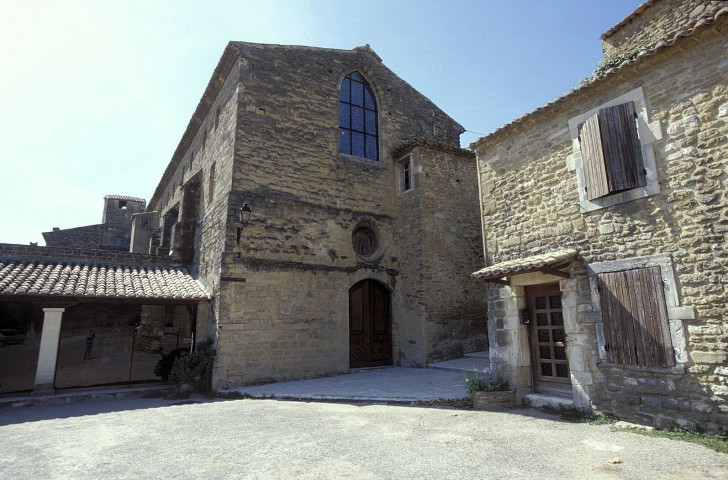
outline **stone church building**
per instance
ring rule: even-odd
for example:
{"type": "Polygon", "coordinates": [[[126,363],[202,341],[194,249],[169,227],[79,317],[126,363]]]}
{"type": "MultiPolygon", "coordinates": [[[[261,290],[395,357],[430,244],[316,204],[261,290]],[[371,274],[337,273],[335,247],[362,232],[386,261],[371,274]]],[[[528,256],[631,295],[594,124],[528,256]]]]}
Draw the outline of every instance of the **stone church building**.
{"type": "Polygon", "coordinates": [[[343,373],[351,368],[395,365],[416,367],[486,349],[485,285],[468,275],[483,264],[475,154],[458,146],[463,127],[389,69],[369,46],[347,50],[231,42],[226,48],[178,146],[149,202],[123,196],[106,196],[103,224],[44,233],[48,247],[1,246],[0,253],[0,306],[5,330],[28,350],[18,355],[31,361],[21,382],[0,378],[0,394],[13,386],[37,390],[151,380],[155,356],[212,339],[216,348],[213,388],[230,388],[249,383],[343,373]],[[87,375],[98,351],[106,367],[87,375]],[[120,246],[130,253],[94,253],[120,246]],[[115,372],[113,364],[133,366],[115,372]]]}
{"type": "Polygon", "coordinates": [[[267,380],[307,377],[347,371],[351,367],[390,365],[423,366],[434,360],[458,357],[467,352],[484,349],[486,342],[484,285],[467,275],[482,263],[482,246],[477,208],[477,177],[473,153],[458,147],[463,127],[387,68],[369,46],[346,50],[233,42],[228,45],[146,211],[159,213],[162,235],[156,248],[190,261],[213,298],[211,324],[197,327],[216,339],[217,355],[214,383],[218,389],[267,380]]]}

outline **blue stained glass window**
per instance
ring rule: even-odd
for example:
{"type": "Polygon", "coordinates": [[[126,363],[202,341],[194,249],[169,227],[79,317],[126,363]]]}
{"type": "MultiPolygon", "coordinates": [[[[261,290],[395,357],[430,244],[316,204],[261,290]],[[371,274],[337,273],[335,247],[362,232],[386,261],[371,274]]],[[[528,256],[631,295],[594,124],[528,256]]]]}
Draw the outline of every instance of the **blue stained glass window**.
{"type": "Polygon", "coordinates": [[[366,135],[366,158],[374,160],[378,160],[377,147],[377,137],[370,135],[366,135]]]}
{"type": "Polygon", "coordinates": [[[360,132],[364,132],[364,109],[358,108],[352,105],[351,112],[351,129],[360,132]]]}
{"type": "Polygon", "coordinates": [[[339,152],[378,161],[378,140],[377,109],[375,99],[371,88],[364,78],[357,72],[352,72],[342,82],[339,94],[339,152]]]}
{"type": "Polygon", "coordinates": [[[364,84],[356,82],[351,82],[351,105],[364,106],[363,96],[364,88],[364,84]]]}
{"type": "Polygon", "coordinates": [[[339,100],[349,103],[350,101],[350,82],[349,78],[345,78],[341,85],[340,92],[339,100]]]}
{"type": "Polygon", "coordinates": [[[352,132],[352,155],[363,157],[365,156],[365,147],[364,134],[356,132],[352,132]]]}
{"type": "Polygon", "coordinates": [[[342,102],[339,102],[339,127],[350,128],[350,105],[342,102]]]}
{"type": "Polygon", "coordinates": [[[339,152],[350,154],[351,144],[351,139],[350,130],[339,128],[339,152]]]}
{"type": "Polygon", "coordinates": [[[365,108],[373,110],[376,108],[375,105],[371,92],[369,88],[365,88],[364,91],[364,96],[365,102],[364,104],[365,108]]]}
{"type": "Polygon", "coordinates": [[[369,110],[365,110],[365,120],[366,128],[365,130],[367,134],[376,135],[377,131],[376,130],[376,112],[369,110]]]}

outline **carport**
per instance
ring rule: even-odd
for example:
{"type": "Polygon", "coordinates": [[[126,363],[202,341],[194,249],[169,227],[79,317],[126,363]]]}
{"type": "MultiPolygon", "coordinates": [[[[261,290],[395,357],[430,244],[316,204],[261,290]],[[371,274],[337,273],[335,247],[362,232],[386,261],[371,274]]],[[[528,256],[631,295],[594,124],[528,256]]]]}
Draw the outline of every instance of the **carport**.
{"type": "Polygon", "coordinates": [[[196,342],[207,339],[208,293],[186,268],[167,265],[129,265],[91,261],[0,259],[0,394],[51,393],[57,390],[139,384],[164,381],[155,368],[162,356],[194,349],[196,342]]]}

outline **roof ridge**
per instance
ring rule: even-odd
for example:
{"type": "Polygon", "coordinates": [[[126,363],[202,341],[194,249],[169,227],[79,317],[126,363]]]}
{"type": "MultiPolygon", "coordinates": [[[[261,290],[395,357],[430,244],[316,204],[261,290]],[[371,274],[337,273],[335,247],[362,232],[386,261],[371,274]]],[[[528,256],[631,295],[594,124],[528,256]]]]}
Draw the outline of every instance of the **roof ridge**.
{"type": "Polygon", "coordinates": [[[102,198],[107,199],[113,199],[124,200],[142,202],[147,202],[144,198],[125,195],[106,195],[102,198]]]}
{"type": "Polygon", "coordinates": [[[640,16],[650,7],[656,3],[661,0],[649,0],[639,5],[633,12],[632,12],[619,22],[610,28],[600,36],[601,39],[605,39],[615,33],[623,27],[632,20],[640,16]]]}
{"type": "Polygon", "coordinates": [[[417,146],[422,146],[459,156],[471,158],[476,156],[472,150],[465,149],[440,142],[437,142],[421,138],[417,138],[405,142],[397,147],[391,150],[391,155],[395,159],[404,155],[417,146]]]}
{"type": "Polygon", "coordinates": [[[503,125],[490,133],[479,138],[470,144],[471,148],[479,143],[519,124],[534,115],[550,108],[554,105],[562,102],[577,93],[592,87],[596,84],[618,72],[625,66],[641,62],[643,58],[651,56],[678,43],[682,38],[690,36],[696,31],[713,24],[721,17],[728,14],[728,5],[714,10],[703,16],[688,23],[669,38],[658,41],[654,46],[637,52],[633,58],[629,58],[618,65],[608,69],[602,74],[596,76],[589,81],[570,90],[553,100],[503,125]]]}
{"type": "Polygon", "coordinates": [[[259,47],[266,47],[288,49],[323,50],[341,52],[355,52],[367,47],[373,51],[369,45],[363,46],[357,46],[350,49],[327,47],[322,47],[306,45],[289,44],[267,43],[240,41],[233,40],[228,42],[236,47],[244,45],[259,47]]]}

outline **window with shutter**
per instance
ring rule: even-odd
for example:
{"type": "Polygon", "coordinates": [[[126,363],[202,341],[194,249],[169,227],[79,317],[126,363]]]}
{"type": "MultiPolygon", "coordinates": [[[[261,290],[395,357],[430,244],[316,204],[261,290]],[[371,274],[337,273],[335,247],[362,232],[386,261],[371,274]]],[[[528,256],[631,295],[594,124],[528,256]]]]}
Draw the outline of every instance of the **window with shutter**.
{"type": "Polygon", "coordinates": [[[598,287],[600,296],[607,357],[610,362],[617,364],[653,367],[670,367],[675,365],[675,361],[668,320],[667,310],[660,267],[650,267],[622,271],[598,273],[598,287]]]}
{"type": "Polygon", "coordinates": [[[590,201],[610,194],[645,186],[647,182],[640,141],[637,132],[635,103],[630,101],[626,103],[601,109],[579,126],[579,140],[583,163],[585,196],[590,201]]]}

